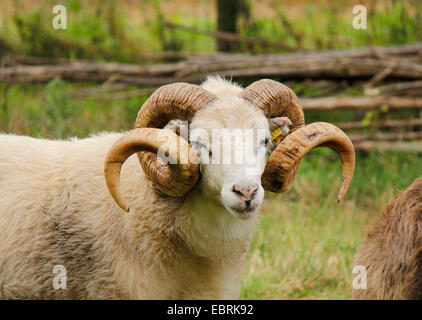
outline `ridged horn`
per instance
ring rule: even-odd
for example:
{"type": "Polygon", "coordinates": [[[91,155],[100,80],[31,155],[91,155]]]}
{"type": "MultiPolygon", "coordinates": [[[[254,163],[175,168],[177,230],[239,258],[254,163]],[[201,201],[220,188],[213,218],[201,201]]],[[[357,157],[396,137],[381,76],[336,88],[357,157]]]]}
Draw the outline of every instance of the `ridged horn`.
{"type": "MultiPolygon", "coordinates": [[[[160,87],[152,94],[144,104],[138,113],[135,126],[139,128],[147,127],[162,128],[171,120],[178,119],[185,121],[191,121],[195,113],[199,110],[216,100],[217,98],[214,94],[197,85],[185,83],[175,83],[160,87]]],[[[170,190],[165,186],[168,184],[174,185],[174,182],[162,180],[157,181],[154,177],[166,166],[154,153],[148,152],[138,152],[138,158],[143,169],[148,179],[152,181],[155,180],[154,184],[158,190],[169,196],[175,196],[175,192],[170,190]]],[[[179,192],[177,192],[178,196],[182,196],[182,193],[186,193],[192,188],[186,188],[182,185],[179,192]]],[[[199,167],[196,167],[198,171],[194,176],[199,176],[199,167]]]]}
{"type": "Polygon", "coordinates": [[[342,184],[338,194],[338,202],[340,202],[345,194],[349,186],[353,176],[355,165],[355,152],[352,142],[342,130],[331,124],[323,122],[316,122],[305,126],[288,135],[278,146],[272,153],[269,158],[262,177],[262,184],[265,189],[275,192],[284,192],[294,181],[300,161],[307,153],[316,148],[322,146],[330,148],[338,153],[342,164],[342,184]]]}
{"type": "Polygon", "coordinates": [[[120,183],[120,174],[123,163],[133,154],[137,152],[143,152],[144,156],[154,155],[154,159],[150,160],[145,160],[146,167],[143,166],[145,173],[158,191],[170,196],[177,197],[183,196],[195,186],[199,178],[199,167],[195,152],[190,147],[188,142],[173,132],[169,130],[150,128],[139,128],[131,131],[117,139],[108,152],[106,156],[104,170],[105,178],[108,189],[111,195],[118,205],[125,211],[129,211],[129,208],[122,193],[120,183]],[[161,158],[156,156],[157,151],[170,160],[170,164],[165,163],[161,158]]]}
{"type": "Polygon", "coordinates": [[[269,118],[284,116],[289,118],[292,122],[290,134],[284,139],[272,153],[269,158],[266,167],[262,176],[262,185],[267,190],[275,192],[284,192],[294,182],[301,160],[306,153],[319,146],[326,146],[336,151],[339,155],[342,163],[343,177],[342,185],[338,194],[338,202],[342,199],[347,190],[353,176],[355,163],[355,154],[353,144],[344,132],[338,128],[328,123],[315,123],[305,126],[304,115],[300,102],[295,93],[288,87],[276,81],[264,79],[255,82],[246,88],[241,92],[240,96],[255,106],[263,110],[265,115],[269,118]]]}
{"type": "Polygon", "coordinates": [[[146,127],[163,128],[170,120],[177,119],[189,121],[191,120],[196,112],[217,99],[217,97],[212,93],[197,85],[185,83],[175,83],[160,87],[152,94],[144,104],[138,113],[136,121],[136,128],[146,127]]]}
{"type": "MultiPolygon", "coordinates": [[[[240,97],[241,97],[256,107],[262,110],[267,118],[282,117],[280,116],[288,117],[292,122],[290,129],[290,133],[304,126],[305,122],[303,110],[299,100],[293,90],[279,82],[269,79],[262,79],[251,84],[240,93],[240,97]]],[[[293,181],[299,168],[300,161],[298,161],[291,172],[293,181]]],[[[267,184],[266,187],[267,190],[277,190],[277,186],[271,186],[267,184]]]]}
{"type": "Polygon", "coordinates": [[[283,116],[287,117],[292,121],[291,132],[305,125],[305,123],[303,111],[299,100],[294,92],[288,87],[276,81],[268,79],[262,79],[251,84],[240,93],[240,97],[241,97],[258,108],[263,110],[266,117],[270,118],[283,116]]]}

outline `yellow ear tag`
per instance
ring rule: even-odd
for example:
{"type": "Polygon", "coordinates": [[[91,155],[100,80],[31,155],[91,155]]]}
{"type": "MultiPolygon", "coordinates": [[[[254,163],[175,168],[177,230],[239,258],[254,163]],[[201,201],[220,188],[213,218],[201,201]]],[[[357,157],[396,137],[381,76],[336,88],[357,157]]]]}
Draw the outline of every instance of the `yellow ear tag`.
{"type": "Polygon", "coordinates": [[[271,134],[271,140],[272,142],[276,142],[280,140],[282,137],[282,130],[280,128],[276,128],[271,134]]]}

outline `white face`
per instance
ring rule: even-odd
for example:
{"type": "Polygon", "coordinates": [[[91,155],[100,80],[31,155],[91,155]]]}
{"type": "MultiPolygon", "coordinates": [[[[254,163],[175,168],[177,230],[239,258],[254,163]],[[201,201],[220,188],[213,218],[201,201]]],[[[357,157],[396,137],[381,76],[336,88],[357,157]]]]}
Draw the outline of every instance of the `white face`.
{"type": "Polygon", "coordinates": [[[206,108],[197,113],[190,126],[189,139],[191,146],[197,151],[202,175],[201,187],[204,194],[218,201],[232,214],[242,219],[249,219],[257,213],[264,199],[264,190],[261,184],[261,176],[266,164],[266,156],[270,147],[270,134],[268,122],[262,112],[243,102],[239,105],[238,101],[234,99],[234,111],[226,106],[224,113],[220,112],[222,108],[218,106],[206,108]]]}

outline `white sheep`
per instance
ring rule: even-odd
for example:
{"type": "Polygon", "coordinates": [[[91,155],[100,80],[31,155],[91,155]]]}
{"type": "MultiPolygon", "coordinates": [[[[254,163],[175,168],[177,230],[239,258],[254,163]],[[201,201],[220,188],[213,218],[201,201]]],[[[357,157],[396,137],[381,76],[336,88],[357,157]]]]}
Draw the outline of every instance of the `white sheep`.
{"type": "MultiPolygon", "coordinates": [[[[320,145],[328,146],[339,153],[343,166],[343,183],[338,199],[344,195],[353,175],[354,151],[351,142],[340,129],[325,123],[316,123],[305,126],[302,109],[293,91],[272,79],[257,81],[245,89],[219,78],[210,78],[201,86],[179,83],[161,87],[145,103],[138,115],[137,128],[127,133],[105,133],[81,140],[55,141],[10,135],[0,135],[0,299],[222,299],[239,297],[242,272],[249,245],[257,223],[257,214],[264,197],[264,189],[282,192],[293,182],[301,159],[307,152],[320,145]],[[209,163],[213,145],[206,137],[213,129],[236,129],[264,131],[263,140],[255,141],[246,158],[256,160],[246,164],[209,163]],[[270,149],[269,118],[273,128],[291,123],[291,131],[271,154],[261,176],[260,168],[265,164],[265,150],[270,149]],[[189,121],[189,143],[171,130],[162,129],[172,118],[189,121]],[[56,286],[58,274],[53,272],[54,266],[63,266],[67,273],[60,280],[64,286],[56,286]],[[164,151],[179,163],[169,165],[154,153],[164,151]],[[134,153],[138,153],[141,169],[134,153]]],[[[235,151],[246,146],[246,139],[241,139],[229,149],[235,151]]]]}

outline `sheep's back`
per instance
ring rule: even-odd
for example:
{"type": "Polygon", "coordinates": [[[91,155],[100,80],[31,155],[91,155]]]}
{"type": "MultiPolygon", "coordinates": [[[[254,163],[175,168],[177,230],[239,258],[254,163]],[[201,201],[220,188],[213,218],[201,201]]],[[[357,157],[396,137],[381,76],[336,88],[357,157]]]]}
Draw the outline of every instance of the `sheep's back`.
{"type": "Polygon", "coordinates": [[[354,298],[361,299],[422,299],[422,177],[417,179],[404,191],[397,196],[387,207],[386,211],[374,224],[357,252],[354,265],[365,265],[367,276],[367,289],[354,290],[354,298]]]}
{"type": "Polygon", "coordinates": [[[117,230],[120,224],[113,223],[113,219],[119,219],[121,213],[108,195],[104,180],[103,171],[104,157],[109,147],[121,135],[117,134],[109,134],[81,140],[57,141],[10,135],[0,135],[0,297],[7,298],[89,298],[89,290],[83,284],[93,287],[99,286],[106,287],[102,292],[107,292],[107,286],[114,287],[106,282],[112,281],[109,274],[101,274],[102,270],[112,270],[105,266],[107,257],[102,254],[104,247],[102,239],[112,232],[117,236],[123,230],[117,230]],[[66,267],[69,278],[67,290],[54,290],[52,284],[54,276],[53,269],[54,265],[62,265],[66,267]],[[99,279],[97,284],[93,283],[94,278],[99,279]],[[110,225],[116,226],[111,230],[110,225]]]}

